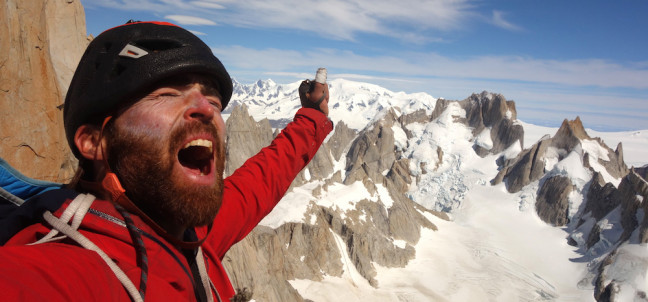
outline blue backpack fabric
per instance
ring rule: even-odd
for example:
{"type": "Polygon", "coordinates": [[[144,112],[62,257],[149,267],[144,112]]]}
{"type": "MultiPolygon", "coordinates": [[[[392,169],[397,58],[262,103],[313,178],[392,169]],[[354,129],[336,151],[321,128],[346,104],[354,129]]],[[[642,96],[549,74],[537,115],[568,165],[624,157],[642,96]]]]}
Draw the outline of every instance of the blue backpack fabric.
{"type": "Polygon", "coordinates": [[[45,211],[56,211],[63,203],[66,199],[75,197],[79,194],[73,190],[63,189],[63,184],[39,180],[30,178],[24,175],[12,167],[4,160],[0,157],[0,245],[2,245],[15,234],[24,228],[32,224],[39,222],[42,216],[45,211]]]}

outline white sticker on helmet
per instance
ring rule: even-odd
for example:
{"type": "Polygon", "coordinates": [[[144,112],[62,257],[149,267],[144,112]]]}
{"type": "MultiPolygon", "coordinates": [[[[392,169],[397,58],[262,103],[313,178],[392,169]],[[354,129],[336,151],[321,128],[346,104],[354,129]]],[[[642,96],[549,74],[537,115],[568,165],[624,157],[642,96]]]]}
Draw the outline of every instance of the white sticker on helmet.
{"type": "Polygon", "coordinates": [[[127,44],[121,51],[118,56],[128,57],[137,59],[148,54],[148,52],[138,47],[131,44],[127,44]]]}

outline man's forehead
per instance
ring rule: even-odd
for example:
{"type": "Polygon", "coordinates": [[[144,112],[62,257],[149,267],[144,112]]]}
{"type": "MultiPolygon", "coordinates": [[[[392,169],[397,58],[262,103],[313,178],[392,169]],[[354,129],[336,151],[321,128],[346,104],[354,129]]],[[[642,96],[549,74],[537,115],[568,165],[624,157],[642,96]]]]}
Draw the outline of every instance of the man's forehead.
{"type": "Polygon", "coordinates": [[[202,92],[207,94],[221,96],[218,85],[217,84],[217,80],[205,75],[199,74],[183,74],[167,78],[157,83],[155,89],[163,87],[174,87],[192,85],[197,83],[201,85],[204,91],[202,92]]]}
{"type": "Polygon", "coordinates": [[[216,80],[201,74],[183,74],[170,77],[159,81],[147,89],[143,89],[141,94],[127,102],[124,103],[114,111],[114,115],[120,115],[129,108],[140,101],[148,95],[152,94],[155,90],[166,87],[180,88],[197,83],[201,85],[201,93],[210,96],[217,96],[220,100],[222,97],[216,80]]]}

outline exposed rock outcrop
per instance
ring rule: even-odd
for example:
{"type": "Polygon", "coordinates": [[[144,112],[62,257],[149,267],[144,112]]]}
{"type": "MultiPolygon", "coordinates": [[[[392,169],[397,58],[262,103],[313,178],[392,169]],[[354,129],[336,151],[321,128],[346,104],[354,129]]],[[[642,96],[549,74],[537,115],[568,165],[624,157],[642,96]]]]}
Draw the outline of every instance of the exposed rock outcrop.
{"type": "Polygon", "coordinates": [[[610,183],[606,183],[600,173],[595,172],[593,176],[586,196],[587,200],[587,203],[585,207],[584,213],[590,213],[593,218],[598,221],[604,217],[621,203],[621,197],[619,192],[615,186],[610,183]]]}
{"type": "Polygon", "coordinates": [[[630,237],[632,233],[636,230],[638,231],[638,243],[648,243],[648,217],[643,214],[643,219],[639,220],[638,212],[648,213],[648,182],[636,173],[631,172],[625,176],[619,185],[618,190],[621,201],[622,213],[622,224],[624,231],[621,239],[626,239],[630,237]]]}
{"type": "Polygon", "coordinates": [[[406,158],[402,158],[394,162],[386,177],[394,186],[397,192],[404,193],[408,190],[411,183],[412,179],[409,169],[409,160],[406,158]]]}
{"type": "Polygon", "coordinates": [[[303,171],[301,174],[305,181],[317,179],[324,179],[333,173],[333,159],[331,155],[332,150],[326,142],[320,148],[316,154],[307,167],[309,176],[307,180],[303,171]]]}
{"type": "MultiPolygon", "coordinates": [[[[408,114],[404,114],[399,117],[398,120],[399,123],[404,126],[414,123],[425,123],[431,121],[432,116],[428,116],[424,109],[420,109],[408,114]]],[[[411,138],[411,133],[404,127],[409,138],[411,138]]],[[[437,106],[439,106],[439,101],[437,101],[437,106]]],[[[443,101],[440,102],[443,103],[443,101]]],[[[437,117],[439,113],[438,112],[437,117]]]]}
{"type": "MultiPolygon", "coordinates": [[[[625,176],[620,184],[616,195],[621,199],[621,224],[623,228],[623,233],[616,244],[617,247],[605,257],[598,268],[596,277],[594,281],[595,288],[594,295],[597,301],[617,301],[620,289],[623,285],[621,280],[617,280],[607,274],[607,268],[614,266],[628,266],[628,261],[642,261],[638,259],[632,259],[633,256],[625,251],[623,243],[626,242],[637,244],[644,244],[648,243],[648,223],[646,215],[637,215],[638,212],[647,213],[648,207],[648,183],[639,175],[631,171],[629,174],[625,176]],[[641,217],[641,221],[637,220],[641,217]]],[[[645,300],[646,296],[645,292],[639,291],[634,293],[637,300],[645,300]]],[[[630,297],[627,292],[630,288],[625,288],[624,297],[630,297]]],[[[634,276],[627,276],[631,281],[634,276]]],[[[596,234],[596,239],[600,239],[598,234],[596,234]]]]}
{"type": "Polygon", "coordinates": [[[396,114],[391,108],[383,119],[362,131],[353,142],[347,155],[347,164],[346,166],[347,176],[344,183],[349,184],[356,181],[360,181],[366,176],[378,183],[382,183],[383,172],[391,168],[395,160],[395,147],[394,134],[391,128],[397,120],[396,114]]]}
{"type": "MultiPolygon", "coordinates": [[[[223,262],[234,287],[239,289],[247,288],[252,291],[254,299],[258,301],[304,301],[298,292],[289,284],[288,280],[301,279],[322,280],[322,274],[337,276],[341,275],[343,270],[338,243],[327,225],[319,223],[315,225],[290,223],[275,229],[259,226],[244,240],[232,247],[225,257],[223,262]]],[[[322,213],[318,213],[318,219],[325,219],[322,213]]]]}
{"type": "Polygon", "coordinates": [[[507,162],[497,175],[492,182],[495,185],[504,181],[509,192],[518,192],[525,186],[532,182],[540,179],[545,174],[545,164],[542,158],[551,142],[550,139],[540,140],[529,149],[523,150],[514,160],[507,162]]]}
{"type": "Polygon", "coordinates": [[[586,132],[579,117],[572,121],[565,119],[557,132],[551,141],[551,146],[555,148],[565,150],[569,152],[584,139],[590,139],[589,135],[586,132]]]}
{"type": "MultiPolygon", "coordinates": [[[[541,179],[546,172],[545,160],[548,156],[556,156],[555,160],[560,161],[576,149],[577,146],[582,146],[583,140],[595,140],[602,148],[606,149],[609,161],[598,157],[598,163],[603,166],[610,175],[619,178],[627,174],[628,169],[623,161],[622,148],[620,144],[615,152],[608,147],[598,138],[591,138],[586,132],[581,121],[578,117],[572,121],[564,120],[561,126],[553,138],[549,137],[545,137],[535,144],[529,149],[523,150],[515,159],[504,162],[498,174],[492,181],[493,185],[504,181],[509,192],[514,193],[519,191],[525,186],[532,182],[541,179]],[[554,151],[549,155],[547,153],[550,148],[554,151]]],[[[594,170],[589,162],[591,156],[581,148],[580,151],[583,163],[594,172],[594,170]]]]}
{"type": "Polygon", "coordinates": [[[638,167],[633,168],[634,172],[645,180],[647,180],[648,178],[648,165],[645,165],[641,167],[636,168],[638,167]]]}
{"type": "Polygon", "coordinates": [[[246,105],[233,107],[231,114],[226,123],[227,134],[226,139],[227,143],[226,154],[227,159],[225,169],[225,176],[230,175],[248,159],[257,153],[264,147],[270,144],[273,138],[273,133],[269,121],[265,119],[257,123],[249,114],[246,105]]]}
{"type": "MultiPolygon", "coordinates": [[[[310,181],[323,180],[325,184],[315,189],[312,194],[318,197],[327,186],[344,181],[341,173],[313,172],[319,170],[317,155],[328,158],[323,165],[325,171],[334,157],[333,149],[343,149],[348,151],[347,156],[348,167],[344,179],[350,183],[360,181],[378,201],[362,200],[355,203],[355,209],[342,212],[336,207],[332,208],[321,206],[311,201],[302,223],[288,223],[276,229],[258,227],[245,239],[228,252],[224,262],[235,288],[247,288],[252,291],[254,299],[265,301],[303,301],[288,281],[297,279],[322,280],[324,274],[331,276],[340,276],[352,266],[373,286],[378,286],[374,263],[386,267],[402,267],[415,257],[414,245],[419,241],[422,227],[437,229],[422,213],[426,212],[448,221],[447,215],[425,209],[404,195],[411,180],[408,169],[409,161],[405,158],[395,159],[394,137],[391,128],[397,120],[395,112],[391,110],[357,136],[353,142],[355,131],[349,129],[342,123],[338,124],[332,137],[322,147],[307,168],[310,173],[310,181]],[[383,185],[389,193],[389,200],[382,200],[378,193],[377,185],[383,185]],[[341,262],[341,252],[347,253],[351,262],[341,262]]],[[[258,130],[270,124],[250,122],[244,106],[233,110],[228,122],[228,130],[246,135],[235,137],[249,144],[257,131],[265,133],[270,130],[258,130]],[[245,121],[234,124],[233,118],[245,121]]],[[[309,181],[301,175],[293,184],[309,181]]],[[[235,139],[234,135],[228,135],[228,140],[235,139]]]]}
{"type": "Polygon", "coordinates": [[[569,198],[568,200],[569,195],[573,189],[573,186],[569,178],[561,176],[553,176],[546,180],[540,188],[536,198],[536,210],[540,218],[544,221],[555,226],[563,226],[567,224],[569,220],[568,214],[569,198]]]}
{"type": "MultiPolygon", "coordinates": [[[[480,145],[476,142],[473,148],[477,154],[483,157],[489,154],[496,154],[505,150],[516,142],[523,146],[524,130],[521,124],[516,123],[517,113],[514,101],[508,101],[500,94],[494,94],[485,91],[479,94],[474,94],[467,98],[461,101],[452,101],[441,98],[437,99],[434,109],[430,116],[427,116],[424,110],[419,110],[409,114],[403,115],[399,118],[399,122],[404,126],[411,123],[423,123],[435,120],[445,111],[446,111],[451,103],[456,102],[466,113],[465,117],[454,116],[454,121],[462,123],[472,128],[472,133],[475,137],[479,135],[484,131],[488,131],[488,135],[493,145],[486,146],[480,145]]],[[[405,126],[403,129],[410,139],[412,135],[405,126]]]]}
{"type": "Polygon", "coordinates": [[[358,133],[353,129],[349,128],[343,121],[336,123],[334,132],[331,136],[326,144],[330,150],[333,157],[338,162],[349,144],[355,137],[358,133]]]}
{"type": "Polygon", "coordinates": [[[477,154],[483,157],[489,154],[496,154],[503,151],[515,142],[519,142],[521,147],[523,144],[524,131],[521,125],[515,123],[517,114],[514,101],[508,101],[500,94],[493,94],[485,91],[480,94],[474,94],[459,103],[466,112],[466,124],[473,128],[473,135],[477,136],[486,129],[490,129],[490,137],[493,143],[490,149],[483,146],[473,145],[477,154]]]}
{"type": "Polygon", "coordinates": [[[0,155],[20,171],[30,177],[46,180],[63,182],[69,180],[73,175],[76,163],[68,148],[63,129],[63,121],[61,106],[74,70],[88,42],[85,32],[85,15],[79,0],[58,1],[30,1],[8,0],[0,5],[0,93],[0,155]]]}
{"type": "MultiPolygon", "coordinates": [[[[609,161],[606,161],[599,158],[598,163],[605,167],[606,171],[612,176],[616,178],[621,178],[628,174],[629,170],[624,160],[623,155],[623,148],[620,142],[614,152],[608,148],[608,154],[609,161]]],[[[602,145],[608,147],[598,138],[595,139],[602,145]]]]}

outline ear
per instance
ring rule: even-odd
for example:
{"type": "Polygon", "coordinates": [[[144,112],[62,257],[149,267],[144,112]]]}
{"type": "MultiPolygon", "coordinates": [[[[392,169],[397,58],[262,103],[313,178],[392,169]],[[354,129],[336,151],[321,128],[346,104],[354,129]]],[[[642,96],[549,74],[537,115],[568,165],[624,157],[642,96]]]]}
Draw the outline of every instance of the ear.
{"type": "Polygon", "coordinates": [[[103,148],[101,147],[104,139],[100,137],[100,130],[96,126],[85,124],[78,128],[75,134],[74,141],[76,146],[79,151],[80,155],[85,158],[91,160],[103,160],[103,148]],[[101,143],[99,140],[101,139],[101,143]]]}

